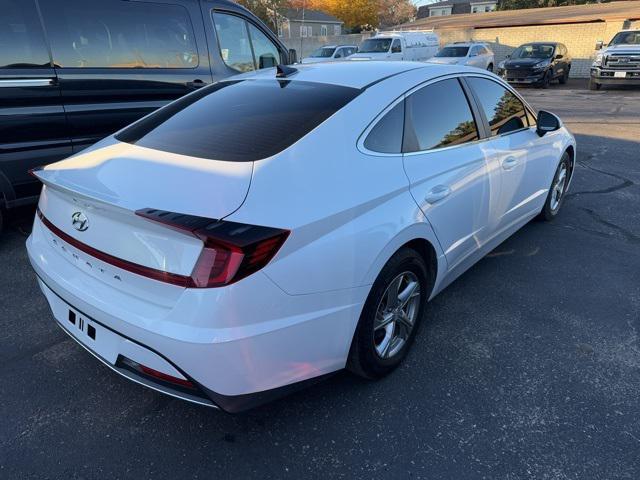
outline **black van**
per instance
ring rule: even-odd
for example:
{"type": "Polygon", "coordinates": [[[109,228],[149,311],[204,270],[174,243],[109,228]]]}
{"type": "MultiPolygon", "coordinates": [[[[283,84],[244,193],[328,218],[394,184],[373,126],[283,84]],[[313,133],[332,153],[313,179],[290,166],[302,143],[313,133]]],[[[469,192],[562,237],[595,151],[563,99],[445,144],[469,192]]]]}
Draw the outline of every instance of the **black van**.
{"type": "Polygon", "coordinates": [[[2,224],[2,209],[36,202],[41,185],[27,173],[31,168],[59,160],[79,151],[157,108],[193,90],[233,74],[295,62],[295,51],[289,51],[261,21],[246,9],[231,1],[218,0],[0,0],[0,229],[2,224]]]}

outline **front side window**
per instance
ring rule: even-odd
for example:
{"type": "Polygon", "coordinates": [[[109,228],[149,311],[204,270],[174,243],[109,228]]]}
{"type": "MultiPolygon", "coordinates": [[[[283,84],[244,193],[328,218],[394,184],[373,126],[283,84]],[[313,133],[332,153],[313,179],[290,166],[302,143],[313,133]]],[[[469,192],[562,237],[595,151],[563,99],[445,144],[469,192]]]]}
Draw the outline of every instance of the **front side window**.
{"type": "Polygon", "coordinates": [[[424,87],[409,96],[406,101],[406,119],[403,151],[408,152],[423,151],[436,148],[457,145],[477,140],[479,136],[477,126],[467,99],[458,79],[447,79],[424,87]]]}
{"type": "Polygon", "coordinates": [[[364,143],[364,147],[371,151],[375,152],[393,154],[398,154],[402,152],[402,142],[404,126],[404,116],[405,114],[404,101],[401,101],[384,115],[380,121],[370,131],[364,143]]]}
{"type": "Polygon", "coordinates": [[[0,68],[27,68],[50,67],[50,58],[46,47],[42,30],[34,3],[16,0],[0,0],[0,68]]]}
{"type": "Polygon", "coordinates": [[[522,129],[528,126],[527,112],[522,102],[511,92],[499,84],[491,80],[477,77],[471,77],[466,80],[474,90],[489,123],[492,136],[499,135],[522,129]]]}
{"type": "Polygon", "coordinates": [[[92,3],[88,7],[87,2],[79,0],[52,0],[41,3],[55,64],[62,67],[77,68],[194,68],[198,66],[198,56],[193,29],[187,10],[183,6],[176,5],[108,0],[92,3]]]}
{"type": "Polygon", "coordinates": [[[255,26],[249,23],[249,30],[255,58],[255,60],[259,69],[274,67],[281,63],[280,58],[280,53],[278,49],[266,35],[255,26]]]}
{"type": "Polygon", "coordinates": [[[213,18],[218,40],[220,53],[225,64],[231,68],[240,72],[246,72],[255,70],[255,64],[247,25],[245,20],[237,16],[219,13],[213,13],[213,18]]]}
{"type": "Polygon", "coordinates": [[[125,129],[116,136],[118,140],[157,150],[215,160],[234,161],[255,161],[275,155],[293,144],[347,104],[359,94],[360,90],[347,87],[309,82],[272,79],[268,80],[225,81],[216,83],[178,100],[125,129]]]}

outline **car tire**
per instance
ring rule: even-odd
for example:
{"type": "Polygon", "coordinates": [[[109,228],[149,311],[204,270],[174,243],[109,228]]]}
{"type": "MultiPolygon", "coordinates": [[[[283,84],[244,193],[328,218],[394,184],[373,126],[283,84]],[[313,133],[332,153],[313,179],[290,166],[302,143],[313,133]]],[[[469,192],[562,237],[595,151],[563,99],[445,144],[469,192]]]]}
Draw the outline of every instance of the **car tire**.
{"type": "Polygon", "coordinates": [[[547,89],[549,86],[551,82],[551,71],[547,71],[544,76],[540,83],[540,87],[543,89],[547,89]]]}
{"type": "Polygon", "coordinates": [[[601,84],[597,82],[592,78],[590,78],[588,86],[589,90],[593,91],[600,90],[602,84],[601,84]]]}
{"type": "Polygon", "coordinates": [[[493,63],[490,63],[487,68],[487,71],[492,72],[493,72],[494,67],[493,63]]]}
{"type": "Polygon", "coordinates": [[[383,268],[374,283],[367,298],[354,335],[347,364],[347,369],[358,376],[370,379],[380,378],[390,373],[400,364],[410,348],[425,312],[425,308],[432,285],[432,278],[421,255],[412,248],[403,248],[394,255],[383,268]],[[416,284],[411,291],[412,282],[416,284]]]}
{"type": "Polygon", "coordinates": [[[559,83],[563,85],[567,83],[569,76],[569,70],[567,69],[559,79],[559,83]]]}
{"type": "Polygon", "coordinates": [[[565,151],[559,163],[555,173],[543,208],[538,217],[540,219],[546,221],[551,221],[558,215],[566,194],[567,188],[571,173],[571,159],[569,153],[565,151]]]}

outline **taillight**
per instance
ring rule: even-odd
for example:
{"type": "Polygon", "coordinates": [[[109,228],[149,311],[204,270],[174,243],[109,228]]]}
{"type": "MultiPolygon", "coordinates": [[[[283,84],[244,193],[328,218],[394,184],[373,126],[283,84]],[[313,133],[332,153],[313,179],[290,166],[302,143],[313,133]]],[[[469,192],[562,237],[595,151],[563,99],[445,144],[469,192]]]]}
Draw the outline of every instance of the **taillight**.
{"type": "Polygon", "coordinates": [[[180,231],[189,233],[201,239],[204,246],[194,268],[187,286],[191,288],[207,288],[224,286],[235,282],[259,270],[268,264],[282,246],[289,234],[289,230],[243,224],[234,222],[212,220],[206,218],[150,209],[143,209],[135,212],[140,216],[180,231]]]}

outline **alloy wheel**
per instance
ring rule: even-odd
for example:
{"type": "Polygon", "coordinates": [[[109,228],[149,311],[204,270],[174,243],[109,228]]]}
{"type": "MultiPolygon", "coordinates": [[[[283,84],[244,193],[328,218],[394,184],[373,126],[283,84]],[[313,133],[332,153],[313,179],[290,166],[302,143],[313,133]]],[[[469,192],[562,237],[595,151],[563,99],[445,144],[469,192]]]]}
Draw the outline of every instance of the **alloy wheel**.
{"type": "Polygon", "coordinates": [[[420,308],[421,294],[420,282],[415,274],[409,271],[405,271],[394,278],[385,291],[378,306],[374,323],[373,339],[376,352],[383,359],[391,358],[399,352],[408,340],[415,325],[420,308]]]}
{"type": "Polygon", "coordinates": [[[566,163],[562,163],[559,171],[555,181],[552,186],[551,199],[550,203],[550,207],[553,212],[557,211],[560,205],[563,196],[565,192],[566,183],[567,177],[567,167],[566,163]]]}

